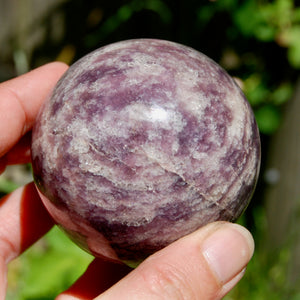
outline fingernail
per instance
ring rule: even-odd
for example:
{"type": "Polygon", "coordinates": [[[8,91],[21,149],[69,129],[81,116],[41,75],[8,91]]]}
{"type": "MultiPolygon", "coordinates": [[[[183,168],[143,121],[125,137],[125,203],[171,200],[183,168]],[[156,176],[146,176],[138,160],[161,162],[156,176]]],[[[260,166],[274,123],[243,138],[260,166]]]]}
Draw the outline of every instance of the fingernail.
{"type": "Polygon", "coordinates": [[[244,268],[244,269],[229,281],[228,282],[224,284],[219,293],[220,299],[223,299],[224,296],[239,282],[244,275],[246,270],[246,268],[244,268]]]}
{"type": "Polygon", "coordinates": [[[223,284],[227,283],[243,270],[248,263],[252,256],[254,251],[254,242],[250,233],[243,227],[239,225],[230,223],[221,227],[211,234],[203,243],[203,254],[212,271],[222,285],[223,284]]]}

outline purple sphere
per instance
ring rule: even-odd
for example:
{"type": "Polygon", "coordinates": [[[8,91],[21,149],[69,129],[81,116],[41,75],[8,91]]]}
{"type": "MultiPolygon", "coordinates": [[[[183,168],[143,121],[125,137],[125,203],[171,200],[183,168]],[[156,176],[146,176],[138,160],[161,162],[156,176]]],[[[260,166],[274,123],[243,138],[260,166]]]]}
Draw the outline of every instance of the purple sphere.
{"type": "Polygon", "coordinates": [[[79,245],[94,255],[132,263],[137,262],[181,237],[212,221],[219,220],[234,221],[240,216],[250,201],[258,176],[260,161],[260,142],[258,129],[250,106],[237,84],[221,67],[204,55],[186,46],[163,40],[138,39],[120,42],[103,47],[87,55],[71,66],[57,84],[50,98],[42,107],[33,130],[32,143],[32,160],[35,181],[44,204],[58,225],[79,245]]]}

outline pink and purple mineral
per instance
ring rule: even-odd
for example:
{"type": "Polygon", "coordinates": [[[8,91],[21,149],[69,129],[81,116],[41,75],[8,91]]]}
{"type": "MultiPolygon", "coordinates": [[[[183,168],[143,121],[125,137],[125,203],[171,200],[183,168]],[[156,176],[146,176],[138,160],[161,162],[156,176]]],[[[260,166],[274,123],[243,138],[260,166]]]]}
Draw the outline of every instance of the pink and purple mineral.
{"type": "Polygon", "coordinates": [[[58,83],[49,100],[44,105],[34,126],[32,142],[32,159],[35,181],[44,204],[56,222],[75,242],[94,255],[134,263],[209,222],[220,220],[234,221],[240,216],[250,201],[258,176],[260,161],[260,142],[258,129],[250,106],[237,84],[221,67],[204,55],[188,47],[164,40],[138,39],[120,42],[103,47],[87,55],[70,67],[58,83]]]}

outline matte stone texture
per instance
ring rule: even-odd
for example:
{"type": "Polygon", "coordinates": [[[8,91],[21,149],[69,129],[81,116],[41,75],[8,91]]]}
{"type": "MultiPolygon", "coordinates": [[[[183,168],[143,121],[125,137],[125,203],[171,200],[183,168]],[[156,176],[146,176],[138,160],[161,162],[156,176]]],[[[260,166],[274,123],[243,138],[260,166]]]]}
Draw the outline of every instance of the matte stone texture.
{"type": "Polygon", "coordinates": [[[32,145],[32,158],[35,181],[43,201],[52,216],[67,234],[83,248],[95,255],[130,262],[140,261],[152,253],[209,222],[220,220],[234,221],[239,217],[249,203],[257,180],[260,162],[260,146],[259,133],[251,108],[237,84],[221,67],[204,55],[188,47],[167,41],[146,39],[138,39],[119,42],[103,47],[87,55],[70,67],[58,83],[49,99],[41,110],[33,130],[32,145]]]}

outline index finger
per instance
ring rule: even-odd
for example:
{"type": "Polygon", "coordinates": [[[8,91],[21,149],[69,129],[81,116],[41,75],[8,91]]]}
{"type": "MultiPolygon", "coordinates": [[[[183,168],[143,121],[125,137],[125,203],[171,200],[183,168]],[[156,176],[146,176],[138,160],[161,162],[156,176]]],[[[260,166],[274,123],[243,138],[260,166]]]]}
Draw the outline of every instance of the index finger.
{"type": "Polygon", "coordinates": [[[32,128],[34,122],[40,107],[43,102],[67,68],[67,65],[58,62],[54,62],[43,66],[23,75],[0,84],[0,157],[4,155],[12,146],[16,144],[21,137],[32,128]]]}
{"type": "Polygon", "coordinates": [[[0,200],[0,299],[5,299],[6,275],[6,265],[13,259],[22,253],[48,231],[50,230],[53,225],[53,221],[43,205],[35,188],[34,183],[31,183],[18,189],[1,199],[0,200]]]}

